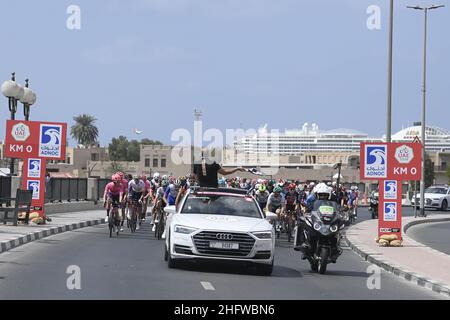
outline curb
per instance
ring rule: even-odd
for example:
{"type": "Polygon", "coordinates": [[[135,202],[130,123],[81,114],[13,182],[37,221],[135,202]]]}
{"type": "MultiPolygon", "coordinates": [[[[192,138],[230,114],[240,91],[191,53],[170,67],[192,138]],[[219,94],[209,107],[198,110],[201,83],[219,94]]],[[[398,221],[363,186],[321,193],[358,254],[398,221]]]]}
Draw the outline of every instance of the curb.
{"type": "Polygon", "coordinates": [[[437,218],[435,219],[431,218],[427,219],[429,220],[425,219],[426,220],[413,221],[406,224],[403,228],[403,232],[406,233],[408,229],[416,225],[430,223],[446,222],[450,221],[450,218],[437,218]]]}
{"type": "Polygon", "coordinates": [[[54,235],[86,227],[98,225],[106,223],[104,218],[102,219],[84,221],[63,226],[56,227],[31,233],[28,234],[15,239],[14,240],[4,241],[0,243],[0,254],[28,243],[48,237],[54,235]]]}
{"type": "MultiPolygon", "coordinates": [[[[348,246],[358,255],[366,261],[373,264],[394,275],[404,280],[408,281],[421,287],[426,288],[440,294],[446,296],[444,297],[450,298],[450,287],[445,284],[423,276],[398,266],[389,261],[387,261],[382,258],[377,254],[370,253],[365,251],[365,249],[359,247],[350,241],[346,233],[352,229],[350,229],[345,232],[345,240],[348,246]]],[[[419,221],[415,221],[405,225],[406,230],[412,226],[420,223],[419,221]]],[[[426,222],[421,223],[441,222],[436,220],[426,220],[426,222]]],[[[443,221],[449,221],[448,219],[443,221]]]]}

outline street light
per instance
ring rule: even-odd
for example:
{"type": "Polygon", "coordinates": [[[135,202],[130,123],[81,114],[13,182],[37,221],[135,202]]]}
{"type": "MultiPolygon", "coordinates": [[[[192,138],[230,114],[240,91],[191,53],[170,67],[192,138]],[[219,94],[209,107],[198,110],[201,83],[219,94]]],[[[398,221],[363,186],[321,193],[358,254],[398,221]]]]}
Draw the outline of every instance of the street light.
{"type": "Polygon", "coordinates": [[[30,110],[30,106],[34,104],[35,103],[37,98],[35,93],[30,89],[29,88],[29,79],[24,80],[26,83],[24,88],[24,94],[20,101],[23,105],[24,109],[24,114],[26,122],[27,121],[29,120],[30,110]]]}
{"type": "Polygon", "coordinates": [[[441,8],[446,6],[444,5],[434,5],[427,7],[423,7],[416,5],[418,6],[407,6],[407,8],[411,9],[424,11],[424,36],[423,59],[423,78],[422,99],[423,97],[422,106],[422,117],[421,126],[422,148],[422,162],[421,167],[422,171],[422,175],[420,183],[420,216],[426,216],[424,206],[425,198],[424,196],[425,192],[425,153],[426,131],[425,113],[426,107],[426,86],[427,64],[427,34],[428,12],[430,10],[441,8]]]}
{"type": "MultiPolygon", "coordinates": [[[[25,87],[20,86],[15,80],[15,74],[13,71],[11,79],[6,81],[2,83],[1,90],[3,95],[8,98],[9,104],[9,110],[11,114],[10,119],[15,121],[15,115],[17,111],[17,101],[22,102],[24,106],[24,110],[25,120],[29,120],[29,110],[30,106],[36,102],[36,94],[32,90],[28,88],[28,80],[27,78],[25,87]]],[[[14,172],[14,158],[11,158],[10,167],[10,175],[12,176],[14,172]]]]}

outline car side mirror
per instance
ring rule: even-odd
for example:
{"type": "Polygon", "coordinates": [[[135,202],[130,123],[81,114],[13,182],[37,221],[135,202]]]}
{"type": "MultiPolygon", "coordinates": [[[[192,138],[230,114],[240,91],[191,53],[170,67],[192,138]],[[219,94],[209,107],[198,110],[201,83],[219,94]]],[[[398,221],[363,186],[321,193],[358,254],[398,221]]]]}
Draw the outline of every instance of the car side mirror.
{"type": "Polygon", "coordinates": [[[271,221],[277,219],[278,216],[276,216],[278,215],[272,212],[267,212],[265,213],[266,215],[266,220],[271,221]]]}
{"type": "Polygon", "coordinates": [[[176,212],[176,206],[172,205],[173,206],[168,206],[164,208],[164,211],[168,214],[175,214],[176,212]]]}

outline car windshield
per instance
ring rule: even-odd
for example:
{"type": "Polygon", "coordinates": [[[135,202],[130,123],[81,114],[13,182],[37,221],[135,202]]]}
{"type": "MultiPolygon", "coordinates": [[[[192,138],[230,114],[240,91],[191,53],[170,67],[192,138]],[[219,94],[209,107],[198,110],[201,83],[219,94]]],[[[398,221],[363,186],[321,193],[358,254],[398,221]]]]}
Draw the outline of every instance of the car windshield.
{"type": "Polygon", "coordinates": [[[443,188],[429,187],[431,188],[427,188],[425,192],[427,193],[442,194],[447,194],[447,189],[443,188]]]}
{"type": "Polygon", "coordinates": [[[334,201],[324,200],[316,200],[313,205],[313,211],[319,211],[319,208],[321,208],[321,211],[330,211],[327,209],[332,208],[334,212],[340,211],[339,210],[338,204],[334,201]]]}
{"type": "Polygon", "coordinates": [[[262,218],[257,206],[252,198],[248,197],[233,196],[227,195],[213,195],[208,194],[204,195],[189,195],[185,202],[181,211],[182,214],[202,214],[223,215],[240,216],[256,218],[262,218]]]}

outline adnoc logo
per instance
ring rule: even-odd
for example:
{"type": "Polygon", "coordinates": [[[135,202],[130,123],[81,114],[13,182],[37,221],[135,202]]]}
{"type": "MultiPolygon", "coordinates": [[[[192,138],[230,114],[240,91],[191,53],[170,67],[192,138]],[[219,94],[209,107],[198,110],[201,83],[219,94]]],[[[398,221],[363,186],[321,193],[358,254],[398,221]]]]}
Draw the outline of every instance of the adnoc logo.
{"type": "Polygon", "coordinates": [[[366,162],[365,165],[365,176],[369,178],[386,178],[387,174],[387,145],[365,145],[366,162]]]}
{"type": "Polygon", "coordinates": [[[40,194],[40,181],[38,180],[28,180],[27,183],[27,188],[28,190],[32,190],[32,199],[35,200],[39,200],[40,194]]]}
{"type": "Polygon", "coordinates": [[[395,153],[395,157],[398,162],[403,164],[407,164],[411,162],[411,161],[414,157],[414,153],[412,148],[406,145],[402,145],[404,146],[397,147],[395,153]]]}
{"type": "Polygon", "coordinates": [[[388,180],[384,181],[384,198],[390,200],[396,200],[397,198],[397,181],[393,180],[388,180]]]}
{"type": "Polygon", "coordinates": [[[22,142],[27,140],[30,135],[30,130],[28,126],[26,124],[22,123],[18,123],[13,126],[11,132],[12,137],[17,141],[21,141],[22,142]]]}
{"type": "Polygon", "coordinates": [[[385,202],[384,205],[384,221],[389,221],[393,222],[397,221],[397,203],[395,202],[385,202]]]}
{"type": "Polygon", "coordinates": [[[33,178],[39,178],[41,174],[41,159],[29,159],[28,162],[28,177],[33,178]]]}
{"type": "Polygon", "coordinates": [[[57,125],[41,124],[40,128],[39,151],[39,157],[59,158],[61,155],[61,147],[62,127],[61,125],[57,125]]]}

